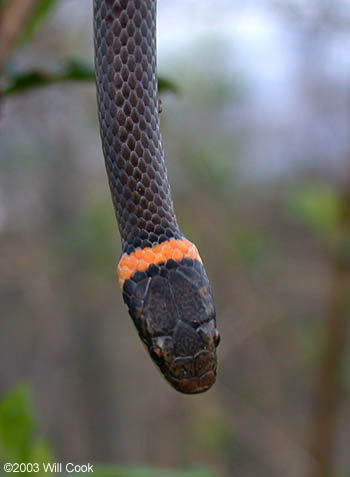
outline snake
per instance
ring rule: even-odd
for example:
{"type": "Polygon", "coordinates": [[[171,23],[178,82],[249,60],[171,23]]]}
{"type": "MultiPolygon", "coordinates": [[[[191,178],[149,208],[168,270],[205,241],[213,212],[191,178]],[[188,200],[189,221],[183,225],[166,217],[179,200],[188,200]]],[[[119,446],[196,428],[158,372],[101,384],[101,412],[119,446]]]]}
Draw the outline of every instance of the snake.
{"type": "Polygon", "coordinates": [[[122,252],[118,266],[118,277],[124,301],[141,339],[151,358],[170,385],[178,391],[187,394],[197,394],[208,390],[215,383],[217,371],[217,356],[216,349],[220,341],[220,334],[216,326],[216,314],[212,290],[197,247],[181,233],[175,214],[165,162],[160,129],[158,89],[156,66],[156,0],[94,0],[94,44],[98,114],[103,153],[112,199],[121,237],[122,252]]]}

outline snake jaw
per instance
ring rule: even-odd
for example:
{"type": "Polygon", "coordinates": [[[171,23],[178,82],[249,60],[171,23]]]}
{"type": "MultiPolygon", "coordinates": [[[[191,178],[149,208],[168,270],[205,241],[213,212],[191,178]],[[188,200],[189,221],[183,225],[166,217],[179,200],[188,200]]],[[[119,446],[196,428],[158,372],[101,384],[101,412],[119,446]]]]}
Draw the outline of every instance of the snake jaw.
{"type": "Polygon", "coordinates": [[[152,359],[158,367],[165,378],[176,390],[186,394],[197,394],[207,390],[215,383],[217,362],[214,345],[214,350],[204,349],[192,356],[178,356],[174,358],[174,344],[172,338],[168,337],[156,337],[152,342],[152,346],[146,348],[149,352],[152,359]]]}

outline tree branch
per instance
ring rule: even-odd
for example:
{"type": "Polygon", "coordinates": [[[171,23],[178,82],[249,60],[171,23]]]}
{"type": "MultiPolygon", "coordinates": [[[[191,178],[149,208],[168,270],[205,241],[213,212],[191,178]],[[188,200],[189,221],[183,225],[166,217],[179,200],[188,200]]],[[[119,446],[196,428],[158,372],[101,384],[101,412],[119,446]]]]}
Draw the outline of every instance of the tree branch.
{"type": "Polygon", "coordinates": [[[336,423],[337,413],[342,397],[342,387],[340,381],[340,373],[343,355],[346,344],[346,328],[350,313],[350,173],[350,165],[349,168],[349,181],[344,188],[341,199],[342,212],[339,225],[340,244],[333,262],[333,279],[331,300],[325,325],[325,341],[316,376],[313,417],[311,425],[311,453],[315,459],[310,470],[310,477],[332,477],[336,475],[336,470],[334,464],[334,445],[336,441],[336,423]]]}

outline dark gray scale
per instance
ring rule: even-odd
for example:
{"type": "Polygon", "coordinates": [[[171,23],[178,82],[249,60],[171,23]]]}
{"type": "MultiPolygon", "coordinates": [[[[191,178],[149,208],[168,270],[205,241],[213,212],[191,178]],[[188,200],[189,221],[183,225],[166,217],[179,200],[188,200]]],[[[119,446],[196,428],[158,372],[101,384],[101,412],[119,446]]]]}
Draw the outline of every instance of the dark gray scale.
{"type": "Polygon", "coordinates": [[[96,68],[99,114],[104,155],[113,201],[123,245],[123,251],[129,253],[137,247],[143,248],[169,239],[182,237],[175,216],[163,154],[159,124],[156,72],[156,2],[152,0],[95,0],[94,5],[96,68]]]}
{"type": "MultiPolygon", "coordinates": [[[[160,135],[156,70],[156,0],[94,0],[95,62],[99,120],[106,167],[114,206],[122,241],[123,253],[130,253],[139,248],[150,247],[173,238],[178,239],[184,237],[179,229],[173,207],[160,135]]],[[[196,260],[186,259],[179,263],[171,260],[161,265],[151,265],[146,272],[138,272],[123,284],[123,296],[141,338],[154,360],[170,383],[180,391],[188,393],[202,392],[210,387],[216,379],[216,360],[215,347],[220,339],[216,329],[214,304],[209,283],[203,266],[196,260]]]]}

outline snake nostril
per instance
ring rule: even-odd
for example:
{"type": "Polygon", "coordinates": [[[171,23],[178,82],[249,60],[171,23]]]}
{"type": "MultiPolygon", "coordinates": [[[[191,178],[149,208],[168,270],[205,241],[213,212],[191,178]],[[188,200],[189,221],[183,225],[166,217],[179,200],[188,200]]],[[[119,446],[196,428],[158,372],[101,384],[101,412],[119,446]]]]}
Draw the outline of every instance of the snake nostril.
{"type": "Polygon", "coordinates": [[[217,348],[220,342],[221,338],[219,331],[215,328],[214,327],[212,331],[213,339],[214,343],[217,348]]]}

